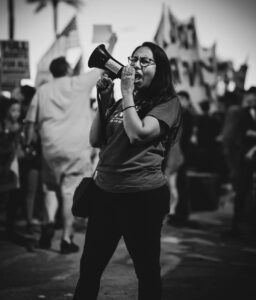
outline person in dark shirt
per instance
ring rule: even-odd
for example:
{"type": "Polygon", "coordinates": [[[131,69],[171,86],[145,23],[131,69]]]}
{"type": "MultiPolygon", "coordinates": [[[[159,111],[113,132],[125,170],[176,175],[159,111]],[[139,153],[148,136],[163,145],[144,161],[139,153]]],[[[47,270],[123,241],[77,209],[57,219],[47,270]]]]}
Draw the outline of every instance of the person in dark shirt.
{"type": "Polygon", "coordinates": [[[180,226],[184,225],[188,220],[190,212],[190,200],[187,177],[186,173],[188,169],[189,163],[191,156],[192,148],[191,139],[193,132],[194,123],[194,119],[193,115],[191,111],[191,102],[189,93],[186,91],[179,91],[177,95],[182,107],[182,132],[180,140],[180,147],[183,157],[183,161],[182,165],[178,168],[177,179],[178,201],[176,206],[175,213],[172,215],[168,216],[167,222],[169,225],[180,226]]]}
{"type": "MultiPolygon", "coordinates": [[[[163,220],[169,209],[169,190],[162,166],[168,148],[178,140],[181,120],[180,105],[173,86],[170,67],[166,54],[162,48],[150,42],[145,42],[134,50],[129,60],[129,64],[123,68],[121,78],[121,87],[122,99],[113,105],[115,106],[107,110],[105,132],[106,137],[104,140],[99,111],[93,121],[90,133],[90,141],[93,147],[100,147],[99,162],[95,179],[96,191],[89,217],[84,249],[80,265],[80,276],[74,295],[74,300],[88,299],[93,300],[97,299],[102,273],[112,256],[122,236],[134,263],[135,270],[138,280],[138,299],[143,300],[154,299],[161,300],[160,249],[160,234],[163,220]]],[[[97,85],[102,101],[107,102],[114,86],[112,80],[104,75],[97,85]]]]}
{"type": "Polygon", "coordinates": [[[238,167],[237,180],[235,183],[235,191],[236,193],[234,201],[234,214],[232,227],[232,231],[234,235],[239,235],[241,230],[240,229],[242,224],[247,222],[246,218],[247,218],[250,200],[252,196],[253,188],[253,174],[256,170],[255,166],[250,159],[247,158],[248,153],[256,144],[256,87],[252,87],[245,92],[243,102],[243,106],[241,110],[240,126],[241,134],[241,147],[240,158],[238,167]]]}
{"type": "Polygon", "coordinates": [[[202,114],[197,117],[196,125],[197,131],[197,136],[198,158],[198,167],[199,171],[206,172],[217,172],[218,163],[217,158],[218,149],[217,148],[217,143],[216,139],[218,134],[219,127],[217,121],[210,113],[210,103],[208,100],[204,100],[199,104],[202,110],[202,114]]]}
{"type": "Polygon", "coordinates": [[[256,170],[255,165],[253,162],[253,150],[256,145],[256,87],[252,87],[246,91],[245,91],[242,103],[242,107],[238,107],[232,108],[226,118],[225,125],[223,131],[223,142],[225,153],[229,160],[230,171],[233,189],[235,193],[234,200],[234,212],[231,230],[222,233],[224,237],[238,237],[241,233],[241,228],[247,221],[248,212],[251,200],[253,188],[253,174],[256,170]]]}

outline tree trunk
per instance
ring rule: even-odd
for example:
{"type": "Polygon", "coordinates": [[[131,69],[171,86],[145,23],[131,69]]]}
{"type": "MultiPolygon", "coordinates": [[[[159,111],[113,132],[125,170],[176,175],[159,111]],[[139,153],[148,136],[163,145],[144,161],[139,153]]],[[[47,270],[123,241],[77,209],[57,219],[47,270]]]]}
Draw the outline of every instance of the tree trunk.
{"type": "Polygon", "coordinates": [[[14,38],[14,0],[8,0],[8,5],[9,21],[9,40],[13,40],[14,38]]]}
{"type": "Polygon", "coordinates": [[[53,10],[54,26],[54,31],[55,37],[57,40],[58,34],[58,11],[57,13],[58,0],[52,0],[53,10]]]}

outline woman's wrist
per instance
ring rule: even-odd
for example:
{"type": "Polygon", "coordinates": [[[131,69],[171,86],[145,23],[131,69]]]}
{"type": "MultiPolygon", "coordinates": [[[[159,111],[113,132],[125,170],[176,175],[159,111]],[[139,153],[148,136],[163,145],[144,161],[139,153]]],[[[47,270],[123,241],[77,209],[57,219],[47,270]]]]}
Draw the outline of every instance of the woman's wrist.
{"type": "Polygon", "coordinates": [[[133,106],[135,105],[134,100],[132,95],[127,95],[129,96],[123,96],[122,104],[122,108],[124,109],[129,106],[133,106]]]}
{"type": "Polygon", "coordinates": [[[135,108],[135,105],[130,105],[125,107],[122,109],[122,113],[123,112],[131,108],[135,108]]]}

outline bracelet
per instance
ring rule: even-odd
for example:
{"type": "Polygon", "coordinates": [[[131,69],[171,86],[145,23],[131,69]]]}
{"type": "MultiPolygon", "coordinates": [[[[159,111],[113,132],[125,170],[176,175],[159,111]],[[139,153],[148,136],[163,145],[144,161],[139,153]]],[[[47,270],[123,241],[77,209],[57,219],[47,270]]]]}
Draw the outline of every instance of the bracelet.
{"type": "Polygon", "coordinates": [[[135,105],[133,105],[125,107],[122,111],[123,112],[128,109],[134,107],[135,109],[135,105]]]}

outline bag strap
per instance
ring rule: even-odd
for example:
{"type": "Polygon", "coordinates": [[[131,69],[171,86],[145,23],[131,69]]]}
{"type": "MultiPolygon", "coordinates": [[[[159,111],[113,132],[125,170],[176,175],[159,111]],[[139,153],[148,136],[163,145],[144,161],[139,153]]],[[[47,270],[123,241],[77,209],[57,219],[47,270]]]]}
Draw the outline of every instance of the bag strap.
{"type": "MultiPolygon", "coordinates": [[[[104,143],[106,140],[106,119],[102,104],[100,94],[97,89],[97,96],[96,101],[97,99],[99,113],[101,125],[102,137],[103,135],[104,143]]],[[[121,99],[116,102],[114,101],[113,105],[111,107],[111,111],[115,109],[119,104],[121,100],[121,99]]],[[[98,164],[97,165],[92,175],[93,179],[95,175],[97,170],[98,164]]]]}

